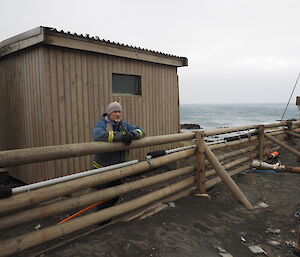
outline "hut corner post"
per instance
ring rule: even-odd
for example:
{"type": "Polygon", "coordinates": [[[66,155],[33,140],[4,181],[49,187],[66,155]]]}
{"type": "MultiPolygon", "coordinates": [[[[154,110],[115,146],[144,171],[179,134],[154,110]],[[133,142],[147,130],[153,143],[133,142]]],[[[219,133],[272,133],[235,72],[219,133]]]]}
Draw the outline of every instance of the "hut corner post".
{"type": "Polygon", "coordinates": [[[236,184],[232,179],[225,169],[218,160],[217,158],[211,150],[205,145],[205,153],[207,158],[213,167],[224,183],[237,200],[243,204],[247,209],[253,209],[253,207],[251,204],[236,184]]]}
{"type": "Polygon", "coordinates": [[[264,131],[264,125],[259,125],[258,128],[258,158],[261,160],[263,160],[264,154],[264,134],[265,136],[264,131]]]}
{"type": "Polygon", "coordinates": [[[196,171],[197,185],[198,189],[201,193],[205,193],[206,192],[205,181],[205,148],[204,135],[204,131],[197,131],[196,134],[196,171]]]}

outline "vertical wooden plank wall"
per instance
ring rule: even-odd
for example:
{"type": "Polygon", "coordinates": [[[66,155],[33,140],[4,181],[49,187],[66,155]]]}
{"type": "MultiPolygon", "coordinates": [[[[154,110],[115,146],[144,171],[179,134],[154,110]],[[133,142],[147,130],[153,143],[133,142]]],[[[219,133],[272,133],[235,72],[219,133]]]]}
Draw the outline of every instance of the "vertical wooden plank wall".
{"type": "MultiPolygon", "coordinates": [[[[43,53],[42,48],[34,48],[2,58],[0,64],[1,75],[0,86],[0,102],[2,103],[0,115],[1,124],[0,129],[0,150],[33,147],[44,145],[46,141],[45,113],[46,109],[43,103],[45,93],[43,66],[43,53]]],[[[44,179],[46,173],[50,173],[47,162],[44,163],[32,164],[11,168],[9,170],[11,174],[21,180],[26,181],[30,178],[34,181],[38,181],[44,179]]]]}
{"type": "MultiPolygon", "coordinates": [[[[85,142],[92,141],[92,129],[105,111],[107,104],[112,101],[118,101],[122,104],[124,112],[124,120],[142,127],[146,132],[148,136],[177,133],[179,131],[177,71],[176,67],[81,51],[50,46],[38,46],[26,50],[2,60],[0,65],[6,70],[0,73],[1,85],[0,92],[4,100],[1,104],[5,107],[7,111],[12,110],[13,114],[10,121],[7,112],[0,111],[1,119],[7,121],[6,126],[0,128],[0,132],[6,135],[13,131],[9,137],[0,137],[6,142],[1,142],[0,149],[6,149],[85,142]],[[142,90],[142,96],[112,94],[112,73],[128,74],[141,76],[142,90]]],[[[21,180],[29,183],[83,171],[91,167],[92,156],[86,156],[29,165],[25,165],[17,169],[13,169],[14,175],[21,180]]],[[[143,159],[147,152],[155,150],[172,148],[174,144],[131,150],[130,159],[143,159]]]]}

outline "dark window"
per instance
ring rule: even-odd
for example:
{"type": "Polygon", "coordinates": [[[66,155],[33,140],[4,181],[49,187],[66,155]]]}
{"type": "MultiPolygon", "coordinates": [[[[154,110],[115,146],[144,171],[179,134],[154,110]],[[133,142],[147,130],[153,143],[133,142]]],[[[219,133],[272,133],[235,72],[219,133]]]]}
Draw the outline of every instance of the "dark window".
{"type": "Polygon", "coordinates": [[[141,76],[132,75],[118,74],[112,74],[112,90],[113,94],[126,94],[137,95],[141,95],[141,76]]]}

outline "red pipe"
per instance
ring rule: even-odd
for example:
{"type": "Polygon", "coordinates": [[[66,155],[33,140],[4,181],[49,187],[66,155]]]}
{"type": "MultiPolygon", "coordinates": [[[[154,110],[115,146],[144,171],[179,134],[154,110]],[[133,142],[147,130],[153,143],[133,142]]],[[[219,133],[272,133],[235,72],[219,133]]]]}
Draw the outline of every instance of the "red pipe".
{"type": "Polygon", "coordinates": [[[104,201],[100,201],[93,204],[75,213],[67,218],[63,220],[56,224],[61,224],[74,218],[87,211],[97,206],[98,205],[103,203],[107,201],[105,199],[104,201]]]}

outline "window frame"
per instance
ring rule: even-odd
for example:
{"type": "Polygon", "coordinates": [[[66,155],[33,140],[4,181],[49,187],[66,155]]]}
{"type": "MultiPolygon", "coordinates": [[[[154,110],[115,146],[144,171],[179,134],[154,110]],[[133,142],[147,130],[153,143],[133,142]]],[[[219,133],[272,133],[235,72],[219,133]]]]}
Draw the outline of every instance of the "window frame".
{"type": "Polygon", "coordinates": [[[119,72],[112,72],[111,79],[111,87],[112,93],[113,95],[128,96],[141,96],[143,95],[142,86],[142,75],[140,74],[121,73],[119,72]],[[119,75],[123,76],[136,77],[138,78],[138,83],[139,89],[138,87],[139,94],[124,93],[116,92],[113,91],[113,76],[115,75],[119,75]]]}

